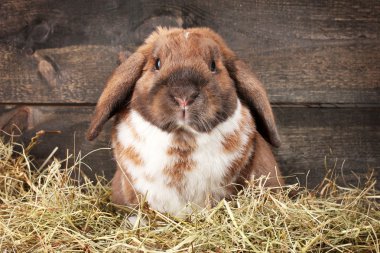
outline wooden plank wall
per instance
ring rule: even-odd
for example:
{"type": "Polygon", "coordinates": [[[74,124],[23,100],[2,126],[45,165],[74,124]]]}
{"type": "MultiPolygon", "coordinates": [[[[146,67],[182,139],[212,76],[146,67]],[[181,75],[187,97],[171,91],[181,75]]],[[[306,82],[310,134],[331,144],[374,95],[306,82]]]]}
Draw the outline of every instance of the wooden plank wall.
{"type": "MultiPolygon", "coordinates": [[[[354,183],[358,177],[365,177],[369,170],[373,169],[380,180],[380,82],[380,2],[376,0],[349,1],[345,0],[318,1],[298,0],[291,1],[269,0],[212,0],[165,1],[143,0],[125,1],[119,0],[67,1],[41,0],[1,0],[0,6],[0,128],[9,129],[12,123],[17,123],[24,133],[21,138],[25,142],[38,130],[61,130],[62,134],[49,134],[43,137],[42,142],[34,152],[36,159],[41,160],[48,156],[55,146],[59,147],[57,155],[64,158],[67,149],[78,151],[83,155],[92,150],[107,147],[110,143],[110,123],[95,143],[86,141],[84,135],[91,113],[107,77],[117,65],[119,52],[133,51],[157,25],[186,27],[209,26],[222,35],[233,50],[251,65],[267,88],[274,109],[283,143],[275,152],[282,168],[290,183],[298,181],[313,187],[321,180],[327,168],[336,167],[348,183],[354,183]]],[[[94,173],[104,173],[108,178],[113,174],[114,166],[110,150],[101,149],[84,159],[91,166],[94,173]]]]}

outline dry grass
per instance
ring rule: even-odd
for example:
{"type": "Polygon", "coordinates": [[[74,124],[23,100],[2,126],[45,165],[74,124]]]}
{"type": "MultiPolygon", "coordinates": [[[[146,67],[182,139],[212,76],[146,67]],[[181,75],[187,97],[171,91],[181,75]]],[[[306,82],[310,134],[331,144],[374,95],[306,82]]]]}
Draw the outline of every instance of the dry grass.
{"type": "Polygon", "coordinates": [[[40,170],[35,169],[28,156],[29,151],[35,143],[35,139],[31,144],[20,153],[15,152],[13,145],[0,141],[0,252],[135,252],[325,252],[380,252],[380,193],[374,189],[374,180],[369,180],[363,188],[345,188],[337,186],[333,181],[326,179],[320,186],[318,197],[311,192],[293,185],[285,188],[278,193],[258,187],[247,189],[232,202],[222,201],[216,207],[198,212],[184,220],[164,215],[144,207],[134,210],[114,206],[109,203],[109,186],[101,177],[96,184],[84,177],[81,185],[72,177],[73,173],[77,173],[80,163],[80,159],[72,166],[67,166],[68,162],[55,160],[40,170]],[[130,215],[137,215],[138,219],[144,222],[131,225],[126,217],[130,215]],[[294,190],[300,191],[296,197],[290,198],[288,193],[294,190]]]}

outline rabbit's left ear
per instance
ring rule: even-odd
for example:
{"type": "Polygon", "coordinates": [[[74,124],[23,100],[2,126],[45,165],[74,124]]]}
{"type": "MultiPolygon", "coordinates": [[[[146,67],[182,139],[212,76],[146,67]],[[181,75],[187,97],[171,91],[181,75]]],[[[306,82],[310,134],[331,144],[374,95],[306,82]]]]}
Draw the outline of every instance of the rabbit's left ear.
{"type": "Polygon", "coordinates": [[[273,113],[271,107],[269,100],[264,87],[255,75],[246,64],[242,61],[235,58],[227,64],[227,68],[229,71],[231,78],[234,79],[238,95],[244,102],[246,102],[252,112],[256,122],[257,128],[261,135],[271,144],[275,147],[279,147],[281,143],[279,135],[276,126],[273,113]]]}
{"type": "Polygon", "coordinates": [[[255,119],[256,125],[259,132],[270,144],[276,147],[279,147],[281,143],[279,135],[276,126],[272,110],[264,87],[255,75],[245,63],[237,58],[233,51],[228,48],[226,44],[220,36],[208,28],[204,28],[202,31],[206,36],[210,37],[218,44],[224,58],[224,63],[228,71],[230,76],[234,81],[239,98],[243,100],[249,107],[255,119]]]}

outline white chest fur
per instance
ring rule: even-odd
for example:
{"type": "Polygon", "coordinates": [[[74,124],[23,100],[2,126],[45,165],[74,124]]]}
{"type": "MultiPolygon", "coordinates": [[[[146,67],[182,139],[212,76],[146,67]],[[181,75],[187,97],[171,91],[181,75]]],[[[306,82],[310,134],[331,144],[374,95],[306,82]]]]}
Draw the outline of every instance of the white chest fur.
{"type": "Polygon", "coordinates": [[[118,161],[119,165],[126,170],[133,180],[133,186],[136,191],[146,196],[147,201],[151,207],[157,210],[178,215],[188,211],[185,206],[190,202],[202,207],[210,196],[218,200],[224,197],[225,193],[224,189],[226,177],[234,161],[248,151],[243,148],[247,144],[254,129],[249,113],[243,113],[244,108],[239,101],[237,108],[233,115],[224,122],[219,124],[209,133],[193,133],[195,146],[194,150],[189,154],[185,161],[181,157],[173,156],[168,152],[174,145],[174,134],[165,132],[143,119],[141,115],[135,111],[131,111],[127,121],[121,121],[116,127],[116,139],[124,149],[133,149],[134,154],[138,156],[138,160],[125,157],[118,161]],[[239,140],[239,148],[226,150],[225,144],[227,137],[235,135],[239,140]],[[167,170],[174,166],[175,170],[167,170]]]}

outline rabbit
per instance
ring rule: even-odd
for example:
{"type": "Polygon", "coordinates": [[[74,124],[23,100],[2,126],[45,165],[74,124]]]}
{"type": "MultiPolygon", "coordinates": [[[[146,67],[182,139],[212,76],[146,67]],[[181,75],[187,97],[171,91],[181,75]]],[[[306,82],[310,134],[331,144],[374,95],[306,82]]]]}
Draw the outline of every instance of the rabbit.
{"type": "Polygon", "coordinates": [[[189,204],[202,208],[216,203],[224,198],[228,199],[238,192],[239,186],[246,185],[261,176],[268,176],[264,186],[281,187],[284,183],[270,146],[279,147],[280,140],[271,107],[264,87],[244,62],[240,60],[217,33],[208,28],[166,28],[158,27],[133,54],[118,66],[108,80],[96,106],[87,134],[87,139],[92,140],[96,138],[107,120],[115,115],[115,120],[112,132],[112,145],[117,168],[111,184],[112,192],[111,201],[117,204],[135,206],[143,196],[150,207],[158,211],[176,215],[192,212],[189,204]]]}

